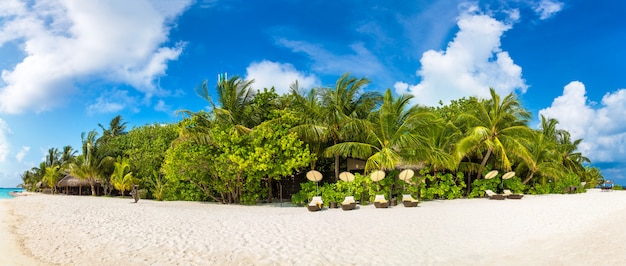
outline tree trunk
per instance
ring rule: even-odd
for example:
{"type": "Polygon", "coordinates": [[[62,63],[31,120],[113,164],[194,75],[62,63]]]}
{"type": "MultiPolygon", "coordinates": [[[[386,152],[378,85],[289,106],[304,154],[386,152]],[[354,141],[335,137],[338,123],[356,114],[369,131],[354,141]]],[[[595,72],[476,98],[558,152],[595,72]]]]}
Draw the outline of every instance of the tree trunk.
{"type": "Polygon", "coordinates": [[[272,203],[272,181],[273,181],[272,177],[268,177],[268,203],[272,203]]]}
{"type": "Polygon", "coordinates": [[[531,172],[530,176],[525,179],[522,183],[525,185],[526,184],[533,178],[534,174],[534,172],[531,172]]]}
{"type": "Polygon", "coordinates": [[[336,154],[335,157],[335,163],[334,161],[335,166],[334,170],[335,174],[335,181],[338,181],[339,173],[339,163],[340,159],[338,154],[336,154]]]}
{"type": "Polygon", "coordinates": [[[92,192],[92,196],[96,196],[97,194],[95,189],[95,185],[94,182],[90,182],[90,186],[92,191],[90,192],[92,192]]]}
{"type": "MultiPolygon", "coordinates": [[[[483,158],[477,174],[476,180],[480,179],[482,176],[482,172],[492,152],[492,150],[490,147],[487,151],[487,152],[483,158]]],[[[471,191],[471,179],[469,174],[468,176],[467,193],[468,197],[471,191]]]]}
{"type": "Polygon", "coordinates": [[[484,168],[492,152],[492,149],[488,149],[487,152],[482,161],[478,172],[477,175],[476,179],[480,179],[482,176],[482,171],[484,168]]]}

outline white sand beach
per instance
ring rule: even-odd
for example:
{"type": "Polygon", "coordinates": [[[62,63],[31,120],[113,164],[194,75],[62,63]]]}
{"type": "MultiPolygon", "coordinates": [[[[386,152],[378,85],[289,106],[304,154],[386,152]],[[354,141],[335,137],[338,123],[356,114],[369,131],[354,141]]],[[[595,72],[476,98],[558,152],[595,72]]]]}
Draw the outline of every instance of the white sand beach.
{"type": "Polygon", "coordinates": [[[129,199],[49,195],[31,195],[4,201],[0,214],[4,217],[15,215],[13,222],[3,219],[0,234],[2,248],[0,260],[11,259],[1,265],[32,265],[22,254],[28,255],[42,265],[340,265],[493,265],[505,263],[515,265],[623,265],[626,258],[626,232],[623,227],[626,216],[626,191],[603,192],[590,190],[585,194],[526,196],[520,200],[463,199],[459,200],[422,202],[418,208],[405,208],[401,205],[388,209],[376,209],[371,204],[352,211],[329,209],[314,213],[308,212],[305,207],[253,206],[231,206],[208,203],[139,201],[136,205],[129,199]],[[7,236],[11,238],[16,248],[7,245],[7,236]]]}
{"type": "Polygon", "coordinates": [[[0,265],[22,265],[27,266],[40,264],[36,260],[27,256],[24,252],[24,248],[20,246],[20,243],[13,232],[17,216],[11,215],[11,211],[8,200],[0,200],[0,265]]]}

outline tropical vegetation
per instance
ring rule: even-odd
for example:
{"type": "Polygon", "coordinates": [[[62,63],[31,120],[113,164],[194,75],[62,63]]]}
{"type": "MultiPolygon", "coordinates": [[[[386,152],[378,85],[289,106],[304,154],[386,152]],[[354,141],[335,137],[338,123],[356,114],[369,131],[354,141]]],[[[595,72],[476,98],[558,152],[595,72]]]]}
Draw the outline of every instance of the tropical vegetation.
{"type": "Polygon", "coordinates": [[[214,201],[229,204],[254,204],[258,202],[270,202],[282,194],[283,182],[297,183],[297,188],[291,193],[293,203],[302,203],[318,194],[337,202],[348,194],[367,202],[376,194],[386,194],[394,197],[408,193],[423,199],[448,199],[483,196],[485,189],[500,190],[505,188],[524,193],[560,193],[571,186],[591,188],[603,180],[600,170],[590,165],[591,161],[577,150],[582,139],[572,139],[568,132],[558,128],[558,120],[541,116],[539,129],[530,128],[531,115],[513,93],[501,96],[492,88],[488,99],[464,98],[434,107],[426,107],[413,104],[411,95],[394,95],[389,88],[382,94],[367,88],[370,80],[345,73],[333,86],[303,90],[295,82],[287,94],[279,95],[273,87],[254,92],[251,86],[254,81],[236,77],[220,80],[213,92],[204,81],[196,89],[197,94],[208,102],[210,110],[180,110],[179,122],[138,126],[127,131],[125,122],[121,116],[114,117],[107,126],[100,124],[101,133],[95,130],[81,134],[82,146],[78,152],[69,146],[50,149],[44,161],[21,175],[27,189],[55,188],[58,181],[68,175],[87,181],[92,195],[123,194],[136,184],[146,197],[162,200],[214,201]],[[339,174],[347,169],[347,159],[363,160],[364,168],[354,170],[356,179],[350,183],[339,180],[339,174]],[[310,169],[324,173],[324,178],[318,185],[303,178],[310,169]],[[417,174],[407,182],[398,179],[399,171],[410,168],[417,174]],[[386,178],[376,183],[367,177],[375,170],[385,170],[386,178]],[[499,170],[495,177],[486,180],[485,175],[492,170],[499,170]],[[515,177],[503,180],[503,174],[514,171],[515,177]]]}

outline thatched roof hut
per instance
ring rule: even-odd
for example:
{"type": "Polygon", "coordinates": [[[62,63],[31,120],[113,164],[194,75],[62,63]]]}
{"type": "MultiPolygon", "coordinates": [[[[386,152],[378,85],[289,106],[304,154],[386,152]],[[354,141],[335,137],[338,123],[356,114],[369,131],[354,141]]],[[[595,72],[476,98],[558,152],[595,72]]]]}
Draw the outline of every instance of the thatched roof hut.
{"type": "MultiPolygon", "coordinates": [[[[70,175],[66,175],[66,176],[57,182],[57,186],[60,190],[66,194],[74,194],[83,195],[83,187],[87,187],[89,191],[91,187],[88,180],[80,179],[76,177],[70,175]]],[[[96,181],[96,186],[99,187],[100,185],[100,181],[96,181]]]]}
{"type": "Polygon", "coordinates": [[[89,182],[86,180],[80,179],[70,175],[66,175],[65,177],[58,181],[57,186],[58,187],[73,187],[90,186],[89,182]]]}

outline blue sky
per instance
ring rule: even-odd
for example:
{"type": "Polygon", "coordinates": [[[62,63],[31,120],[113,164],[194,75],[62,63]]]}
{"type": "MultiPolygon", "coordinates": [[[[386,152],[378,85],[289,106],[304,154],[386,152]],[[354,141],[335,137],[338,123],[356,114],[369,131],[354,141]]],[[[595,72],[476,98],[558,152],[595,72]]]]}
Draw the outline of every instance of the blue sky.
{"type": "Polygon", "coordinates": [[[488,1],[439,0],[435,1],[305,1],[283,0],[254,1],[232,0],[120,0],[98,1],[68,0],[1,0],[0,13],[0,188],[20,184],[19,174],[41,162],[49,148],[69,145],[80,149],[80,135],[108,122],[119,113],[131,126],[179,121],[174,111],[184,109],[196,111],[207,107],[207,103],[195,94],[194,87],[206,79],[213,88],[219,72],[255,79],[254,88],[275,86],[278,92],[285,92],[295,79],[305,88],[332,85],[341,74],[349,72],[358,77],[365,76],[372,80],[367,90],[393,89],[397,93],[413,93],[416,104],[433,105],[466,96],[488,97],[488,87],[494,87],[500,94],[517,93],[536,121],[540,114],[559,119],[560,127],[583,139],[580,150],[602,169],[605,177],[626,185],[626,51],[626,27],[623,15],[626,5],[623,1],[492,0],[488,1]]]}

